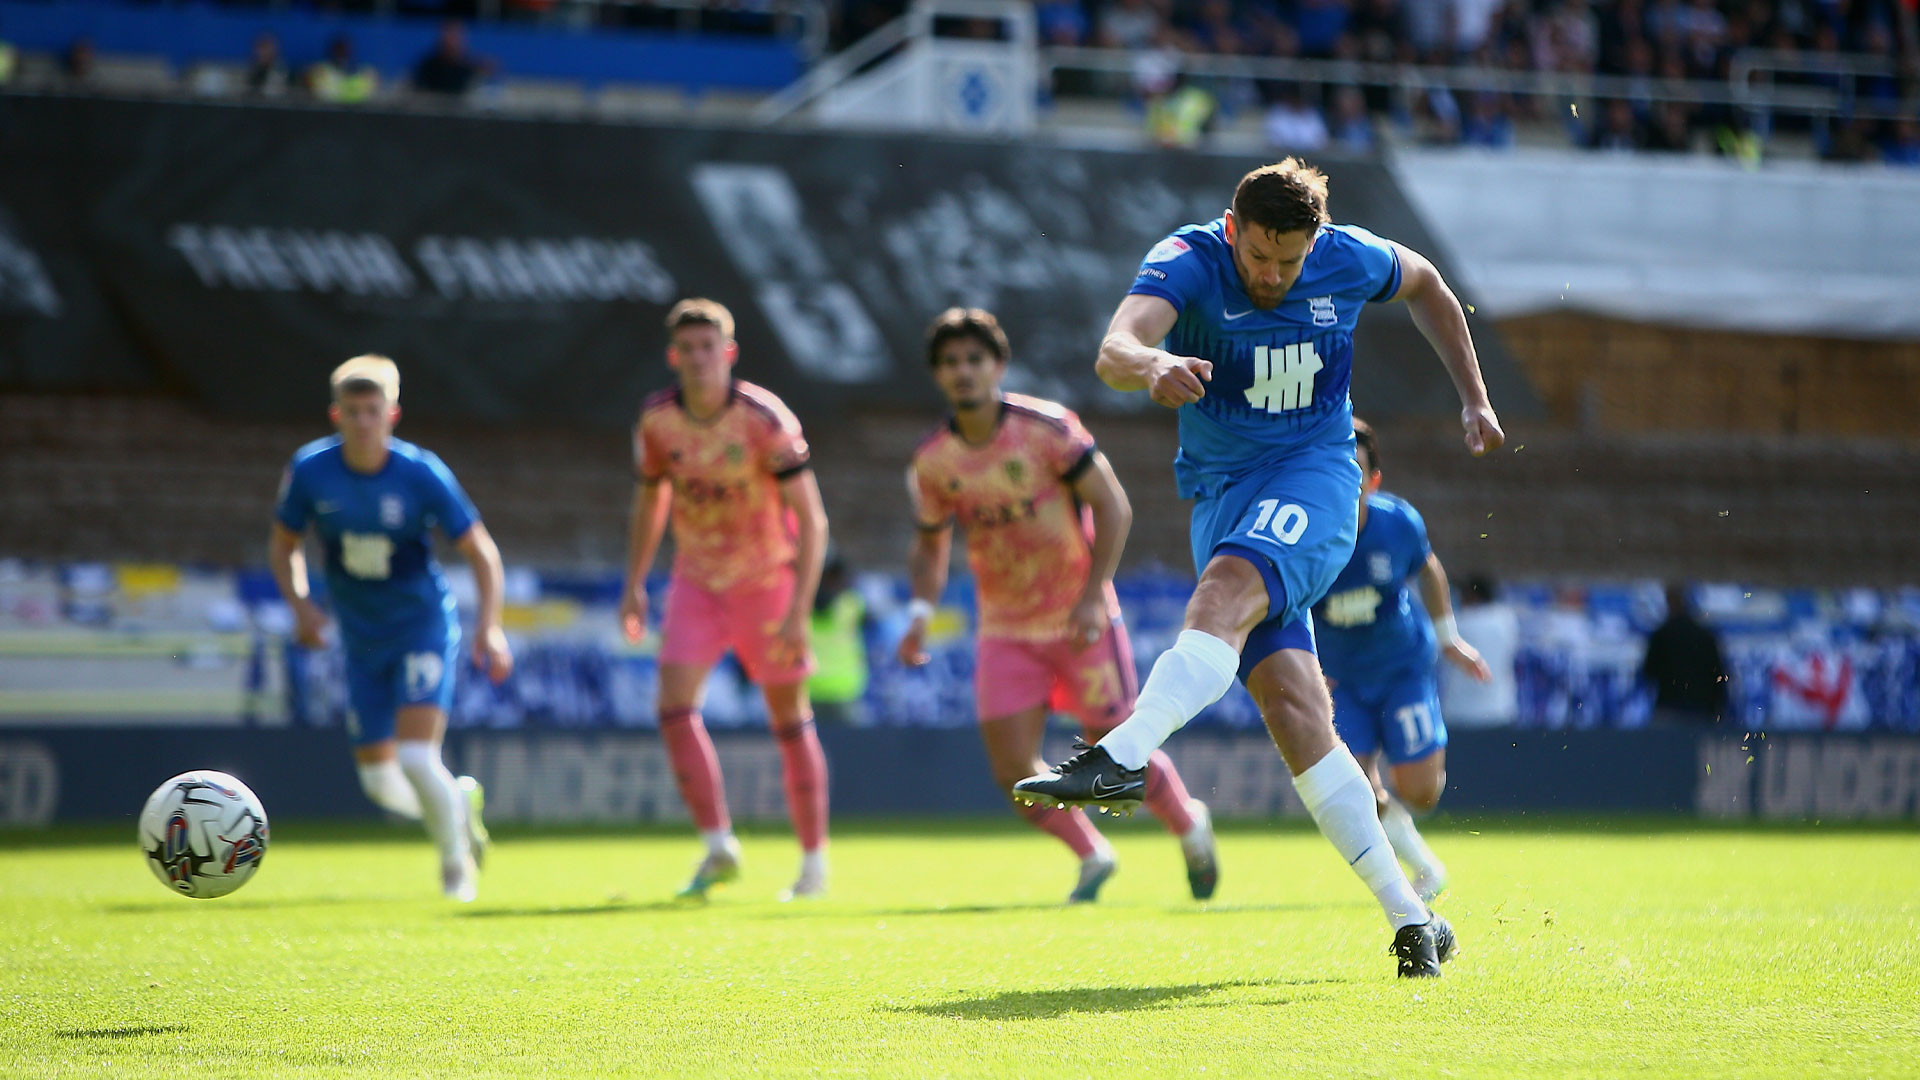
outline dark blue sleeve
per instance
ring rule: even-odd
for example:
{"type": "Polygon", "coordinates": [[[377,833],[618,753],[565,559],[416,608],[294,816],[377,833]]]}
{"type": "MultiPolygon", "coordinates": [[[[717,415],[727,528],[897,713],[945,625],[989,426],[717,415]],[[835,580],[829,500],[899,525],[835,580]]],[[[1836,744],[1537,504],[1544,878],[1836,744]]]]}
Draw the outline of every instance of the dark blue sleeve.
{"type": "Polygon", "coordinates": [[[291,462],[283,473],[274,511],[275,520],[294,533],[303,533],[311,517],[311,505],[301,473],[291,462]]]}
{"type": "Polygon", "coordinates": [[[1205,259],[1192,243],[1177,234],[1163,239],[1151,249],[1144,259],[1129,293],[1157,296],[1169,302],[1178,313],[1183,313],[1189,303],[1203,298],[1209,287],[1209,277],[1205,259]]]}
{"type": "Polygon", "coordinates": [[[428,482],[424,502],[428,512],[448,539],[457,543],[479,519],[479,514],[451,471],[437,455],[426,453],[422,459],[427,468],[428,482]]]}
{"type": "Polygon", "coordinates": [[[1410,577],[1418,573],[1433,552],[1423,518],[1417,510],[1409,504],[1402,503],[1405,525],[1404,551],[1406,560],[1403,575],[1410,577]]]}
{"type": "Polygon", "coordinates": [[[1342,230],[1348,240],[1347,247],[1357,266],[1358,275],[1361,283],[1358,289],[1368,302],[1383,302],[1392,298],[1399,290],[1402,279],[1402,269],[1396,248],[1391,242],[1357,226],[1348,226],[1342,230]]]}

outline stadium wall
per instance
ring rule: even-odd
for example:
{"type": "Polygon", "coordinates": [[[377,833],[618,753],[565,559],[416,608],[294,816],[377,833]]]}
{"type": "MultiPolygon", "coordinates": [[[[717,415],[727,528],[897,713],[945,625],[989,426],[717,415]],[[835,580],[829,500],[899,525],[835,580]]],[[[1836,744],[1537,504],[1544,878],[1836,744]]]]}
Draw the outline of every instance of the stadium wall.
{"type": "MultiPolygon", "coordinates": [[[[1920,820],[1920,737],[1827,735],[1760,737],[1656,730],[1632,732],[1456,732],[1449,747],[1447,811],[1460,814],[1522,812],[1692,814],[1710,818],[1820,821],[1920,820]]],[[[0,734],[0,826],[27,827],[82,821],[131,821],[150,790],[168,776],[192,768],[215,768],[240,776],[260,794],[274,820],[372,817],[338,733],[301,730],[63,729],[14,728],[0,734]]],[[[497,821],[552,824],[684,821],[669,763],[652,735],[626,733],[466,732],[449,737],[449,762],[486,783],[490,817],[497,821]]],[[[1004,815],[973,730],[824,730],[835,812],[844,815],[1004,815]],[[879,787],[870,778],[895,776],[904,760],[941,760],[946,768],[879,787]]],[[[1168,746],[1192,791],[1230,818],[1297,817],[1303,813],[1281,761],[1262,734],[1193,733],[1168,746]]],[[[771,738],[721,735],[716,740],[735,816],[745,820],[784,820],[779,757],[771,738]]]]}
{"type": "Polygon", "coordinates": [[[1653,325],[1608,316],[1560,312],[1502,318],[1498,327],[1555,424],[1613,433],[1681,432],[1874,438],[1920,440],[1915,404],[1920,401],[1920,340],[1861,339],[1653,325]]]}

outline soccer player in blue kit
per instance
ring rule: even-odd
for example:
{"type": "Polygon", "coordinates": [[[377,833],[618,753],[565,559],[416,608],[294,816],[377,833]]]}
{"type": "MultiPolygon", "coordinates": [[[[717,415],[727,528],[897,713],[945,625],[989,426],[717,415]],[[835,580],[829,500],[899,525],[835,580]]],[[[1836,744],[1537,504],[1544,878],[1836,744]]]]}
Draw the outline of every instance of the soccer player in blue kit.
{"type": "Polygon", "coordinates": [[[1397,856],[1413,871],[1411,883],[1423,901],[1432,901],[1446,886],[1446,870],[1421,837],[1408,807],[1425,814],[1437,805],[1445,785],[1446,730],[1440,708],[1435,663],[1440,656],[1480,682],[1492,674],[1477,651],[1458,636],[1444,567],[1431,547],[1422,516],[1405,500],[1379,491],[1381,476],[1377,438],[1369,426],[1355,418],[1356,456],[1362,475],[1355,547],[1352,557],[1312,612],[1320,661],[1332,691],[1334,729],[1368,773],[1386,834],[1397,856]],[[1388,793],[1379,769],[1383,755],[1398,799],[1388,793]],[[1424,614],[1413,605],[1408,584],[1417,577],[1424,614]]]}
{"type": "Polygon", "coordinates": [[[1435,976],[1455,948],[1452,930],[1413,891],[1384,833],[1369,778],[1333,729],[1331,700],[1315,654],[1309,608],[1326,593],[1354,549],[1359,484],[1349,395],[1353,328],[1363,304],[1403,300],[1450,374],[1460,398],[1466,446],[1475,456],[1498,448],[1505,439],[1489,402],[1461,304],[1425,256],[1357,227],[1328,223],[1325,175],[1292,158],[1244,175],[1223,218],[1180,229],[1150,249],[1100,348],[1095,371],[1114,390],[1145,390],[1155,403],[1177,410],[1180,448],[1175,464],[1179,492],[1195,501],[1190,531],[1198,579],[1177,642],[1157,659],[1129,718],[1097,743],[1051,771],[1016,783],[1014,796],[1057,805],[1138,806],[1150,753],[1240,678],[1246,683],[1316,825],[1377,898],[1395,933],[1392,949],[1403,977],[1435,976]]]}
{"type": "Polygon", "coordinates": [[[350,733],[362,788],[377,806],[423,821],[439,852],[443,895],[466,903],[476,896],[478,864],[486,845],[478,785],[449,773],[441,754],[461,635],[454,598],[432,552],[430,532],[437,526],[474,569],[479,609],[472,659],[497,683],[509,675],[513,659],[501,625],[503,572],[499,551],[451,471],[434,453],[391,436],[399,415],[399,372],[391,359],[371,355],[352,358],[333,371],[330,416],[339,433],[300,447],[283,477],[269,544],[270,568],[295,617],[295,639],[307,647],[320,647],[327,616],[310,598],[302,535],[312,525],[324,546],[326,582],[345,653],[350,733]]]}

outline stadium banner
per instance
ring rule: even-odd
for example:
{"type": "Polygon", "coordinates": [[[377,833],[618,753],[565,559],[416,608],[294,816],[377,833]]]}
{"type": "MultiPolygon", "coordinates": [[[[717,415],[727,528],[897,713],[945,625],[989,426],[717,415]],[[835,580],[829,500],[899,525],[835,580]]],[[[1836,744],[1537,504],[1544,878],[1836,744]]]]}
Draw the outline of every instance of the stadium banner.
{"type": "MultiPolygon", "coordinates": [[[[326,372],[347,355],[385,351],[403,364],[409,414],[423,420],[629,425],[644,392],[665,382],[663,314],[678,297],[699,293],[726,301],[738,315],[743,375],[779,391],[804,416],[847,406],[934,406],[937,395],[918,370],[926,321],[954,303],[992,307],[1007,325],[1018,357],[1013,386],[1096,411],[1144,407],[1144,395],[1114,395],[1090,375],[1095,347],[1146,250],[1176,226],[1218,216],[1250,157],[1090,150],[950,138],[652,127],[582,122],[0,94],[0,363],[0,388],[177,391],[228,415],[311,415],[326,372]]],[[[1455,393],[1405,312],[1370,309],[1360,324],[1353,394],[1372,414],[1453,414],[1455,393]]],[[[1446,261],[1387,168],[1375,160],[1329,160],[1335,219],[1360,223],[1446,261]]],[[[1508,416],[1528,414],[1534,398],[1493,332],[1477,336],[1491,390],[1508,416]]]]}
{"type": "MultiPolygon", "coordinates": [[[[1834,821],[1920,820],[1920,738],[1905,736],[1808,735],[1748,739],[1675,730],[1627,732],[1458,731],[1449,746],[1446,811],[1459,814],[1515,812],[1697,814],[1708,818],[1834,821]]],[[[0,730],[0,827],[32,827],[67,821],[131,820],[158,782],[188,769],[214,768],[239,776],[258,792],[274,820],[372,818],[378,813],[362,795],[341,733],[302,729],[60,728],[0,730]]],[[[491,821],[554,824],[686,821],[668,762],[653,732],[472,731],[449,737],[448,763],[485,783],[491,821]]],[[[823,729],[836,815],[866,816],[1005,815],[1009,806],[993,786],[977,734],[969,729],[823,729]],[[940,760],[943,768],[892,787],[855,782],[861,777],[893,776],[906,760],[940,760]]],[[[1189,787],[1223,818],[1299,817],[1304,814],[1280,758],[1263,735],[1193,731],[1168,746],[1189,787]]],[[[783,821],[785,816],[778,750],[764,733],[715,738],[734,815],[742,820],[783,821]]],[[[1050,739],[1047,754],[1057,758],[1067,747],[1064,733],[1050,739]]]]}

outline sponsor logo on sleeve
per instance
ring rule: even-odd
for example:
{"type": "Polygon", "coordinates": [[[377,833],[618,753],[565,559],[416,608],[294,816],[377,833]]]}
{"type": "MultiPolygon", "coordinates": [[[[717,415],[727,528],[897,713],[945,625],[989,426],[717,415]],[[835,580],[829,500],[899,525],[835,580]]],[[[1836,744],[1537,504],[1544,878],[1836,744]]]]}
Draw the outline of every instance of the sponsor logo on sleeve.
{"type": "Polygon", "coordinates": [[[1149,252],[1144,261],[1148,263],[1169,262],[1191,250],[1190,244],[1177,237],[1168,237],[1155,245],[1149,252]]]}

